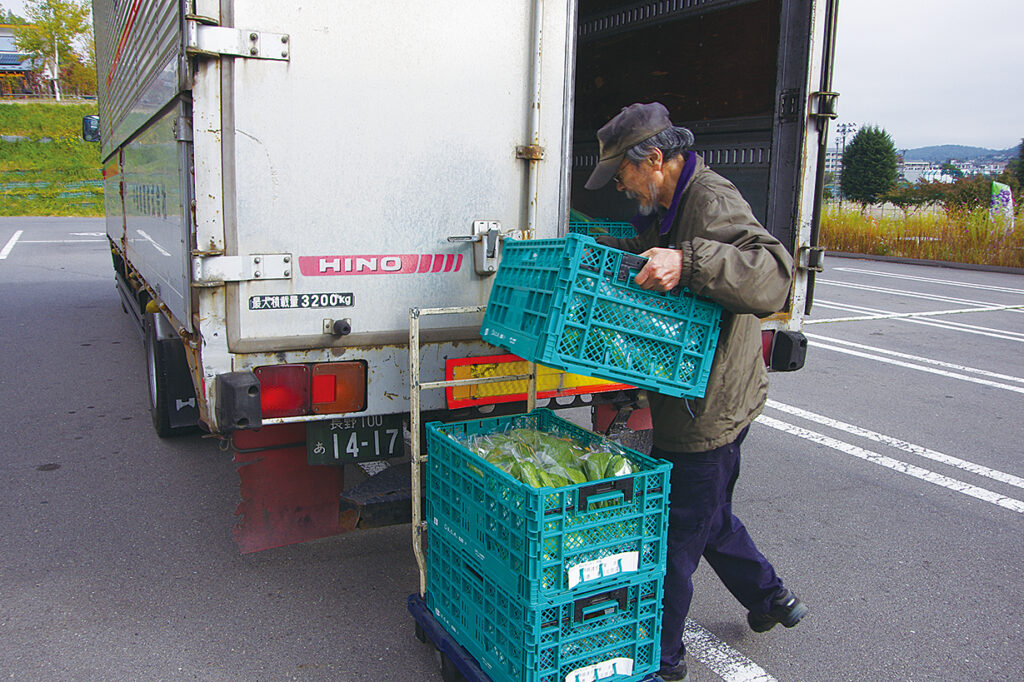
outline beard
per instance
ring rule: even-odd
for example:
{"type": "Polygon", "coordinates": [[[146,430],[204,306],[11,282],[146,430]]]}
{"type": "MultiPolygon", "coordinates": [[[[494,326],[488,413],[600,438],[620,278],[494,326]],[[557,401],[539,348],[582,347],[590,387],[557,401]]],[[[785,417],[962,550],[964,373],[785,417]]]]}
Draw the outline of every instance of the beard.
{"type": "Polygon", "coordinates": [[[659,191],[657,185],[651,180],[648,186],[649,195],[646,199],[637,193],[630,190],[625,191],[628,198],[637,202],[638,212],[642,215],[646,216],[654,213],[658,205],[658,201],[659,191]]]}

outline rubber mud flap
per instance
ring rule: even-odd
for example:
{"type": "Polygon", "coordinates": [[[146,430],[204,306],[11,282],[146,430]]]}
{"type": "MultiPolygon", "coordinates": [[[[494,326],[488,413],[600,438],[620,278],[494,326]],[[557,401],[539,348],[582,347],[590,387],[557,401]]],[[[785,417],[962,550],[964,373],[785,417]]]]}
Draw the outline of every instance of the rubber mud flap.
{"type": "Polygon", "coordinates": [[[305,424],[270,425],[257,430],[236,431],[233,437],[235,462],[238,466],[241,498],[236,511],[237,520],[232,532],[241,553],[249,553],[335,535],[352,530],[355,524],[342,524],[339,514],[339,500],[344,481],[341,467],[311,466],[306,463],[305,424]]]}

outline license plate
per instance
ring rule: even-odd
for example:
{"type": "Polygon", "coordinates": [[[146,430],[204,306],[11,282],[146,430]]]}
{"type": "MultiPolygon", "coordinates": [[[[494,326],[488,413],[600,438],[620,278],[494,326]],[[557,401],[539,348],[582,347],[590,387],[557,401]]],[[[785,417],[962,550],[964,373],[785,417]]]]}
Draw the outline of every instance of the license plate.
{"type": "Polygon", "coordinates": [[[350,417],[307,423],[307,462],[312,465],[327,465],[374,461],[398,457],[404,455],[403,414],[350,417]]]}

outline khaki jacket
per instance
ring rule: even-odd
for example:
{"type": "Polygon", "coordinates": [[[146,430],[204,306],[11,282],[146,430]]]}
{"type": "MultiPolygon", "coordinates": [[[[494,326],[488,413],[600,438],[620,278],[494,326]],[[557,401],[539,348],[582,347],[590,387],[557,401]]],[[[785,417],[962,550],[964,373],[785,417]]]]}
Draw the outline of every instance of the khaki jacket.
{"type": "Polygon", "coordinates": [[[708,168],[698,155],[694,172],[685,187],[674,222],[666,235],[659,235],[659,220],[634,239],[600,238],[601,243],[637,254],[656,246],[678,248],[682,253],[682,284],[695,293],[718,303],[724,308],[721,331],[704,399],[685,399],[649,392],[653,423],[653,445],[671,452],[703,452],[730,443],[761,413],[767,396],[768,378],[762,355],[760,317],[769,315],[783,308],[791,288],[792,258],[781,243],[760,225],[735,185],[708,168]]]}

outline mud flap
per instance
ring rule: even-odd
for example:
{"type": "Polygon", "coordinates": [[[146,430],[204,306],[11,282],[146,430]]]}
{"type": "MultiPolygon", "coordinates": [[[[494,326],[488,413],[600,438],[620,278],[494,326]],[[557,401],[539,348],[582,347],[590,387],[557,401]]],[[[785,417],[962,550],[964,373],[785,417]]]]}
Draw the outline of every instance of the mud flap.
{"type": "Polygon", "coordinates": [[[232,531],[240,551],[248,553],[334,535],[353,530],[356,519],[347,518],[343,524],[339,515],[339,497],[343,489],[343,473],[340,467],[308,465],[305,444],[305,427],[302,423],[266,426],[256,430],[242,430],[234,433],[234,462],[238,465],[241,499],[236,511],[237,521],[232,531]]]}

